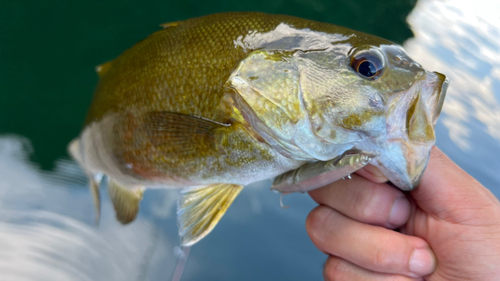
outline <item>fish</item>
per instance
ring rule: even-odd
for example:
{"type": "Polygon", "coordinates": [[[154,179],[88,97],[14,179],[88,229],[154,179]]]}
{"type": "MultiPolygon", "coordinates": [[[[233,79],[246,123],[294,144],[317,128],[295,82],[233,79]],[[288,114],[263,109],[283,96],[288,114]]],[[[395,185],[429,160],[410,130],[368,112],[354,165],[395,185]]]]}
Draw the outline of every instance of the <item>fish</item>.
{"type": "Polygon", "coordinates": [[[80,135],[68,144],[69,152],[88,177],[96,209],[96,223],[100,214],[100,188],[105,182],[118,220],[125,225],[136,218],[144,191],[148,188],[182,188],[177,205],[177,217],[181,246],[191,246],[210,233],[244,187],[253,182],[275,178],[272,189],[283,194],[307,191],[347,176],[368,164],[376,166],[394,185],[403,190],[411,190],[416,187],[425,168],[435,139],[434,127],[441,110],[449,81],[443,74],[426,70],[410,58],[402,47],[384,39],[331,24],[284,15],[276,15],[254,12],[233,12],[209,15],[161,25],[162,29],[139,42],[116,58],[97,67],[99,80],[80,135]]]}

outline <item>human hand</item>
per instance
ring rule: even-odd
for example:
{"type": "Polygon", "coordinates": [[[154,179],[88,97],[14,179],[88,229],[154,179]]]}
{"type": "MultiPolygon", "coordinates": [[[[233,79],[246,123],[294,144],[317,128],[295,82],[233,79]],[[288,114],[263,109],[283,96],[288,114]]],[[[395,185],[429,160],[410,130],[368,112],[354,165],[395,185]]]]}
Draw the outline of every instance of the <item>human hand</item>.
{"type": "Polygon", "coordinates": [[[406,194],[385,183],[386,179],[372,166],[362,170],[349,181],[339,181],[308,193],[320,205],[311,211],[306,221],[306,229],[313,243],[322,251],[329,255],[323,269],[324,280],[500,280],[500,203],[493,194],[455,164],[435,146],[431,153],[429,163],[418,189],[406,194]]]}

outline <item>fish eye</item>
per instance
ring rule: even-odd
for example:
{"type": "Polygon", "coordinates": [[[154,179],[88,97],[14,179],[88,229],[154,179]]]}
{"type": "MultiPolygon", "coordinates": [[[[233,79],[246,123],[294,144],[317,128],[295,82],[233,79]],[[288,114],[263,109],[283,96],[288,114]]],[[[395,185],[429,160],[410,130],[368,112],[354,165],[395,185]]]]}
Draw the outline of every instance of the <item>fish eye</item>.
{"type": "Polygon", "coordinates": [[[353,55],[351,58],[350,67],[355,71],[361,76],[368,79],[372,80],[376,80],[382,73],[384,66],[383,62],[379,55],[375,54],[372,52],[364,52],[353,55]]]}

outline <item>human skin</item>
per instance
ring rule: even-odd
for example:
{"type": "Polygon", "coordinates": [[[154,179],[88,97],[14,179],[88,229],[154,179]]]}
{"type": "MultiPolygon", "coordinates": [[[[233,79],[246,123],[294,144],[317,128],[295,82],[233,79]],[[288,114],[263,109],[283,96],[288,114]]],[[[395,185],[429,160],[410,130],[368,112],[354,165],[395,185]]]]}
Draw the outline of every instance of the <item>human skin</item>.
{"type": "Polygon", "coordinates": [[[324,280],[500,280],[500,202],[492,193],[454,163],[435,146],[431,153],[429,163],[418,188],[406,194],[384,182],[387,180],[373,167],[368,167],[360,171],[348,181],[339,181],[308,193],[320,205],[311,211],[306,221],[306,229],[313,243],[322,251],[328,255],[323,271],[324,280]]]}

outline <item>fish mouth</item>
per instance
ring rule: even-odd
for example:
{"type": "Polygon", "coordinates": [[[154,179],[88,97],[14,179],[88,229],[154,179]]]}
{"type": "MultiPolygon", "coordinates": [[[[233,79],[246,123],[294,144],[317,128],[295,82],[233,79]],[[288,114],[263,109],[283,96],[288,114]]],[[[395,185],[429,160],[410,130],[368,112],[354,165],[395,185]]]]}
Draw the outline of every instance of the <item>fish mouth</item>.
{"type": "Polygon", "coordinates": [[[387,136],[382,146],[383,150],[380,156],[372,161],[391,182],[402,190],[407,191],[415,189],[419,184],[428,162],[431,149],[435,142],[434,128],[441,111],[449,82],[445,75],[437,72],[426,72],[426,75],[409,89],[401,93],[391,100],[389,108],[394,109],[387,114],[387,136]]]}

